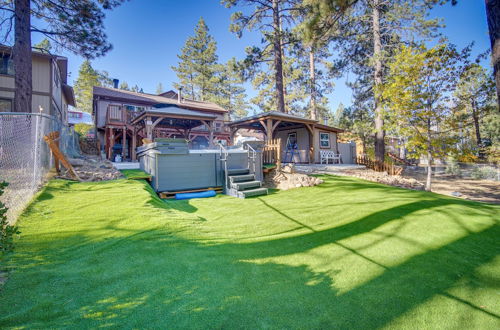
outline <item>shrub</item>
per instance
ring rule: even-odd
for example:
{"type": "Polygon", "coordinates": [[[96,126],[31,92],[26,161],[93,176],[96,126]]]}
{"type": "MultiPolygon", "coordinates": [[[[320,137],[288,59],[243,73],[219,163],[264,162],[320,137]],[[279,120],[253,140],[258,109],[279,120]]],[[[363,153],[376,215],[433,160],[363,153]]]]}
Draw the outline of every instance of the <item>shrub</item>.
{"type": "Polygon", "coordinates": [[[456,176],[460,176],[461,174],[460,166],[459,165],[455,157],[451,156],[449,156],[446,163],[447,166],[445,170],[445,173],[456,176]]]}
{"type": "MultiPolygon", "coordinates": [[[[9,252],[13,250],[13,239],[14,235],[19,234],[17,226],[13,226],[8,223],[6,214],[8,209],[1,201],[0,203],[0,253],[5,253],[9,252]]],[[[7,182],[0,182],[0,196],[3,195],[5,187],[7,186],[7,182]]]]}
{"type": "Polygon", "coordinates": [[[475,179],[487,179],[494,180],[496,179],[498,175],[497,171],[499,171],[495,168],[490,166],[478,167],[480,166],[475,166],[471,172],[471,177],[475,179]]]}

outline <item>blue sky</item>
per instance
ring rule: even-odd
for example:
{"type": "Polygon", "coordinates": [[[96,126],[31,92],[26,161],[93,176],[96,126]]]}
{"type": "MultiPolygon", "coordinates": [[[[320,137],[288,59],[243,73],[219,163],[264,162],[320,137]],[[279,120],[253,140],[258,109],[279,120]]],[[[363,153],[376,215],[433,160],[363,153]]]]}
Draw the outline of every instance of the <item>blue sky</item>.
{"type": "MultiPolygon", "coordinates": [[[[224,62],[233,56],[241,60],[245,54],[244,50],[246,46],[259,44],[260,36],[255,32],[245,32],[241,40],[229,31],[230,15],[234,10],[223,7],[218,0],[130,0],[107,14],[105,22],[106,32],[114,48],[106,56],[93,61],[93,65],[96,69],[109,71],[110,77],[128,82],[131,86],[136,84],[143,88],[145,92],[154,93],[159,82],[167,89],[171,89],[176,76],[171,67],[178,62],[177,56],[187,37],[193,34],[194,28],[200,17],[204,18],[212,34],[217,42],[219,59],[224,62]]],[[[445,5],[434,9],[430,16],[443,18],[446,27],[443,31],[451,42],[463,47],[472,41],[475,42],[474,52],[479,53],[489,48],[489,39],[483,0],[461,0],[457,6],[445,5]]],[[[329,96],[331,109],[336,109],[340,101],[345,105],[351,105],[351,93],[349,88],[345,86],[345,77],[336,81],[335,91],[329,96]]],[[[70,83],[77,77],[78,68],[84,59],[72,54],[63,52],[69,59],[70,83]]],[[[252,97],[255,93],[247,83],[247,94],[252,97]]],[[[41,36],[33,35],[33,39],[36,43],[41,36]]]]}

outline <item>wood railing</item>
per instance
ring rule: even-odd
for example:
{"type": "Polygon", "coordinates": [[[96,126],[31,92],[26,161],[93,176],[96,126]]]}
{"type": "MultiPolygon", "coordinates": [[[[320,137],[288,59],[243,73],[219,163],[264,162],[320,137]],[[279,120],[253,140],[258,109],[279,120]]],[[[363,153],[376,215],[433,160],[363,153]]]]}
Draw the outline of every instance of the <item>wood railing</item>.
{"type": "Polygon", "coordinates": [[[400,176],[403,170],[403,167],[397,166],[394,165],[386,162],[382,162],[374,160],[371,159],[366,156],[358,156],[356,159],[357,164],[364,165],[368,168],[378,172],[386,172],[390,175],[393,175],[400,176]]]}
{"type": "Polygon", "coordinates": [[[263,163],[266,164],[276,164],[279,169],[281,166],[281,139],[273,139],[267,141],[262,151],[262,155],[263,163]]]}
{"type": "Polygon", "coordinates": [[[121,106],[113,105],[109,105],[107,110],[106,117],[106,123],[110,124],[111,123],[117,123],[121,124],[125,123],[126,119],[126,112],[121,106]]]}

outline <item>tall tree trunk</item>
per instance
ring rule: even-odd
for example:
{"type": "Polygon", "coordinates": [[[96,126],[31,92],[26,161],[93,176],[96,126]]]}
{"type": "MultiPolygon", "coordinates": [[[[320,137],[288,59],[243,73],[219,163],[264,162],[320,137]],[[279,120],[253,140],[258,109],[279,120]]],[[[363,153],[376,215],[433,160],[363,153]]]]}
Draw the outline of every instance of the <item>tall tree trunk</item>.
{"type": "Polygon", "coordinates": [[[311,50],[309,52],[309,65],[310,87],[310,118],[316,121],[318,116],[317,111],[316,98],[315,67],[315,55],[313,50],[311,46],[311,50]]]}
{"type": "Polygon", "coordinates": [[[432,155],[432,140],[431,125],[431,121],[429,118],[427,121],[427,149],[428,147],[427,154],[428,161],[427,168],[427,176],[425,190],[427,191],[431,191],[432,170],[432,160],[433,162],[432,155]]]}
{"type": "Polygon", "coordinates": [[[479,117],[479,116],[476,109],[474,103],[472,106],[472,115],[474,123],[476,139],[477,141],[477,146],[480,148],[482,145],[482,140],[480,132],[479,117]]]}
{"type": "Polygon", "coordinates": [[[30,6],[30,0],[15,0],[15,41],[13,49],[13,59],[15,75],[15,91],[14,108],[16,112],[32,112],[32,68],[31,45],[31,41],[30,6]]]}
{"type": "Polygon", "coordinates": [[[485,0],[487,19],[491,44],[492,54],[492,61],[494,69],[494,73],[496,82],[497,97],[497,101],[500,109],[500,0],[485,0]]]}
{"type": "Polygon", "coordinates": [[[377,161],[384,162],[385,148],[385,141],[384,143],[385,132],[383,128],[384,123],[381,104],[377,90],[382,83],[382,47],[380,29],[380,0],[372,0],[372,18],[373,40],[374,73],[374,78],[375,122],[375,128],[376,132],[375,141],[375,157],[377,161]]]}
{"type": "Polygon", "coordinates": [[[285,108],[284,95],[283,72],[282,51],[281,44],[282,40],[281,35],[280,19],[279,6],[279,0],[273,0],[272,4],[273,10],[273,23],[274,29],[273,48],[274,56],[275,78],[276,98],[277,110],[280,112],[286,112],[285,108]]]}
{"type": "Polygon", "coordinates": [[[429,151],[428,153],[428,158],[427,171],[427,175],[425,189],[427,191],[431,191],[432,185],[432,155],[429,151]]]}
{"type": "Polygon", "coordinates": [[[475,132],[477,143],[478,151],[478,155],[480,159],[483,159],[485,155],[484,154],[482,147],[482,140],[480,131],[479,116],[474,102],[473,100],[471,105],[472,111],[472,115],[474,124],[475,132]]]}

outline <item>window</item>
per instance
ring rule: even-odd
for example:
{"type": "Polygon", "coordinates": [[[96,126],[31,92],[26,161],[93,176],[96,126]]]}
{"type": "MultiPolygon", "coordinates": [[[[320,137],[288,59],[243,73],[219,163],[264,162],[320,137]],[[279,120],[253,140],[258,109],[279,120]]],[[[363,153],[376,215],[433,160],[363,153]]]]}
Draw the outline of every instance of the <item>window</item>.
{"type": "Polygon", "coordinates": [[[10,54],[2,54],[0,58],[0,74],[10,75],[14,75],[14,71],[13,62],[11,58],[10,54]]]}
{"type": "Polygon", "coordinates": [[[12,112],[12,100],[10,99],[0,99],[0,112],[12,112]]]}
{"type": "Polygon", "coordinates": [[[294,131],[293,133],[289,133],[287,139],[287,143],[286,148],[289,149],[296,149],[298,148],[297,143],[297,135],[294,131]]]}
{"type": "Polygon", "coordinates": [[[330,148],[330,134],[328,133],[320,132],[320,147],[323,148],[330,148]]]}
{"type": "Polygon", "coordinates": [[[215,122],[215,130],[216,132],[220,132],[222,129],[222,123],[220,122],[215,122]]]}

